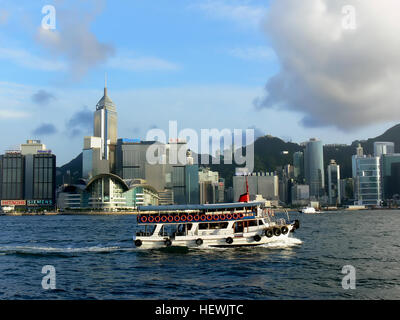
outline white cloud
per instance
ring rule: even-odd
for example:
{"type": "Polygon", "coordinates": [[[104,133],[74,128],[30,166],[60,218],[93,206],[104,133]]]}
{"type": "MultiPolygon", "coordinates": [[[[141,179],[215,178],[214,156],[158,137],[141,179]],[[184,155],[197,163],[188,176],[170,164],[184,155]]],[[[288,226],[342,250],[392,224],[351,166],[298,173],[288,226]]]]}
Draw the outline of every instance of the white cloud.
{"type": "Polygon", "coordinates": [[[209,0],[201,3],[192,4],[191,7],[202,11],[208,16],[213,18],[230,20],[244,27],[258,28],[261,22],[267,11],[266,7],[263,7],[249,4],[249,1],[238,1],[230,0],[232,1],[222,0],[209,0]]]}
{"type": "Polygon", "coordinates": [[[39,27],[36,34],[36,41],[51,53],[55,57],[64,59],[72,76],[76,79],[80,79],[92,68],[107,61],[114,53],[114,47],[110,44],[101,42],[91,29],[91,24],[95,18],[104,8],[104,2],[89,1],[84,4],[80,3],[73,5],[69,3],[70,7],[57,6],[57,30],[49,30],[39,27]],[[85,10],[79,9],[79,5],[86,5],[85,10]]]}
{"type": "Polygon", "coordinates": [[[64,71],[66,68],[65,64],[59,61],[53,61],[50,59],[43,58],[36,56],[29,52],[23,49],[0,48],[0,59],[12,62],[12,63],[22,67],[31,69],[35,70],[50,71],[64,71]]]}
{"type": "Polygon", "coordinates": [[[400,119],[399,107],[400,103],[400,44],[398,37],[400,30],[400,2],[396,0],[377,1],[373,0],[340,0],[336,1],[324,0],[276,0],[271,3],[265,25],[265,31],[280,62],[281,71],[267,81],[265,98],[255,100],[257,108],[275,108],[279,110],[300,111],[303,115],[302,124],[308,127],[333,126],[345,130],[351,130],[367,126],[374,123],[382,123],[400,119]],[[341,9],[346,5],[354,6],[356,15],[356,30],[344,29],[342,22],[345,17],[341,9]]]}

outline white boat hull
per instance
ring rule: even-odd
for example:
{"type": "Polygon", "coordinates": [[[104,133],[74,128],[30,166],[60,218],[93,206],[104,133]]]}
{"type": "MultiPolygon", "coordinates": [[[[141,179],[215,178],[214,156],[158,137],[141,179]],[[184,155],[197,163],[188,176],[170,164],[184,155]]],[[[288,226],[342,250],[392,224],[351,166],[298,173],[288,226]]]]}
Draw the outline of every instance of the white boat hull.
{"type": "Polygon", "coordinates": [[[142,245],[136,247],[143,249],[156,249],[170,247],[176,247],[199,248],[201,249],[217,247],[222,248],[227,247],[254,246],[258,246],[270,243],[281,241],[289,237],[290,232],[294,227],[291,225],[287,225],[289,231],[285,234],[280,234],[279,236],[273,235],[271,237],[267,237],[264,233],[265,230],[261,230],[254,232],[233,234],[207,235],[199,236],[199,235],[176,237],[172,239],[168,237],[134,237],[133,241],[140,240],[142,245]],[[226,242],[228,238],[232,239],[231,243],[226,242]],[[201,239],[200,242],[197,240],[201,239]]]}

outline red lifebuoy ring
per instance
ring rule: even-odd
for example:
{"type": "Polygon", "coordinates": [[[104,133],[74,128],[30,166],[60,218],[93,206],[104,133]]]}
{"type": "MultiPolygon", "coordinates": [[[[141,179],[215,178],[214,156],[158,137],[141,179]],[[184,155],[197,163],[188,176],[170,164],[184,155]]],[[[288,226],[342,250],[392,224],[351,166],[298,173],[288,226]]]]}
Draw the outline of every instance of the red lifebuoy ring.
{"type": "Polygon", "coordinates": [[[199,221],[200,217],[199,215],[194,215],[193,219],[195,220],[193,221],[199,221]]]}
{"type": "Polygon", "coordinates": [[[226,218],[225,214],[220,214],[219,217],[220,220],[225,220],[226,218]]]}
{"type": "Polygon", "coordinates": [[[193,216],[192,215],[188,215],[187,217],[187,221],[192,221],[193,220],[193,216]]]}
{"type": "Polygon", "coordinates": [[[166,222],[167,221],[167,217],[166,216],[162,216],[161,219],[162,222],[166,222]]]}
{"type": "Polygon", "coordinates": [[[154,217],[150,216],[148,218],[148,222],[152,223],[154,221],[154,217]]]}
{"type": "Polygon", "coordinates": [[[160,222],[161,219],[160,216],[156,216],[154,219],[154,220],[156,223],[160,222]]]}
{"type": "Polygon", "coordinates": [[[211,215],[207,215],[207,220],[210,221],[212,220],[212,216],[211,215]]]}
{"type": "Polygon", "coordinates": [[[200,218],[201,221],[204,221],[208,218],[204,215],[201,215],[200,218]]]}
{"type": "Polygon", "coordinates": [[[185,215],[183,215],[180,217],[181,221],[186,221],[187,220],[187,216],[185,215]]]}
{"type": "Polygon", "coordinates": [[[174,219],[173,216],[168,216],[167,220],[169,221],[167,222],[173,222],[174,219]]]}
{"type": "Polygon", "coordinates": [[[233,219],[236,220],[238,219],[238,214],[234,213],[233,215],[233,219]]]}
{"type": "Polygon", "coordinates": [[[226,214],[226,218],[227,220],[231,220],[232,218],[232,214],[226,214]]]}
{"type": "Polygon", "coordinates": [[[174,218],[175,223],[176,222],[180,221],[180,218],[177,214],[174,218]]]}
{"type": "Polygon", "coordinates": [[[239,214],[239,219],[243,219],[244,218],[244,214],[242,213],[239,214]]]}
{"type": "Polygon", "coordinates": [[[219,219],[219,215],[213,215],[213,219],[214,221],[218,221],[219,219]]]}
{"type": "Polygon", "coordinates": [[[147,222],[147,217],[146,216],[142,216],[141,218],[141,222],[144,222],[142,223],[147,222]]]}

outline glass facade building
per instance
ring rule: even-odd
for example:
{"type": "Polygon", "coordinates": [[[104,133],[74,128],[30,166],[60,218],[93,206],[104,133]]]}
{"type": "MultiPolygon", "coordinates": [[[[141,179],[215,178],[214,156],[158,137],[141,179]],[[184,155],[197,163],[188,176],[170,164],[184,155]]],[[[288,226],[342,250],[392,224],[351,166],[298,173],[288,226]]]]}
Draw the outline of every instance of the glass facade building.
{"type": "Polygon", "coordinates": [[[352,168],[354,184],[354,191],[355,203],[356,205],[375,206],[380,206],[382,203],[381,184],[380,165],[380,158],[378,157],[365,156],[361,157],[354,155],[352,158],[352,168]]]}
{"type": "Polygon", "coordinates": [[[20,154],[8,153],[0,156],[0,199],[5,200],[15,200],[24,199],[24,156],[20,154]]]}
{"type": "Polygon", "coordinates": [[[56,203],[56,156],[49,151],[40,150],[37,154],[8,153],[0,156],[0,200],[26,200],[26,206],[38,207],[39,206],[53,207],[56,203]]]}
{"type": "Polygon", "coordinates": [[[318,199],[324,195],[325,184],[324,167],[323,150],[323,146],[322,141],[315,139],[310,139],[306,144],[304,155],[305,181],[309,185],[310,189],[310,198],[318,199]]]}
{"type": "Polygon", "coordinates": [[[387,154],[381,156],[381,163],[383,194],[384,199],[392,199],[400,195],[400,154],[387,154]]]}
{"type": "Polygon", "coordinates": [[[293,173],[295,181],[300,184],[304,182],[304,156],[303,152],[299,151],[293,154],[293,173]]]}
{"type": "Polygon", "coordinates": [[[328,165],[328,190],[329,204],[332,205],[337,205],[341,204],[341,198],[340,177],[340,166],[336,164],[337,163],[333,160],[332,159],[330,165],[328,165]]]}

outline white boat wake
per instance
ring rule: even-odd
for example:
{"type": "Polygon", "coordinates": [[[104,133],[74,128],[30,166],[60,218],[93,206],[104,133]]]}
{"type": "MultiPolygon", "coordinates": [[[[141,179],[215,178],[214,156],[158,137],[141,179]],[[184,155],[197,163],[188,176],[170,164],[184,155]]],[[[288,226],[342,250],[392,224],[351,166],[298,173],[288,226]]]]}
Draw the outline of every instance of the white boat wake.
{"type": "Polygon", "coordinates": [[[83,253],[87,252],[88,253],[92,252],[99,253],[103,252],[124,251],[132,251],[136,249],[134,248],[114,246],[101,246],[79,247],[78,248],[72,247],[67,247],[63,248],[57,247],[33,246],[4,246],[0,248],[0,255],[3,255],[13,253],[39,254],[42,253],[61,253],[59,254],[68,253],[83,253]]]}

